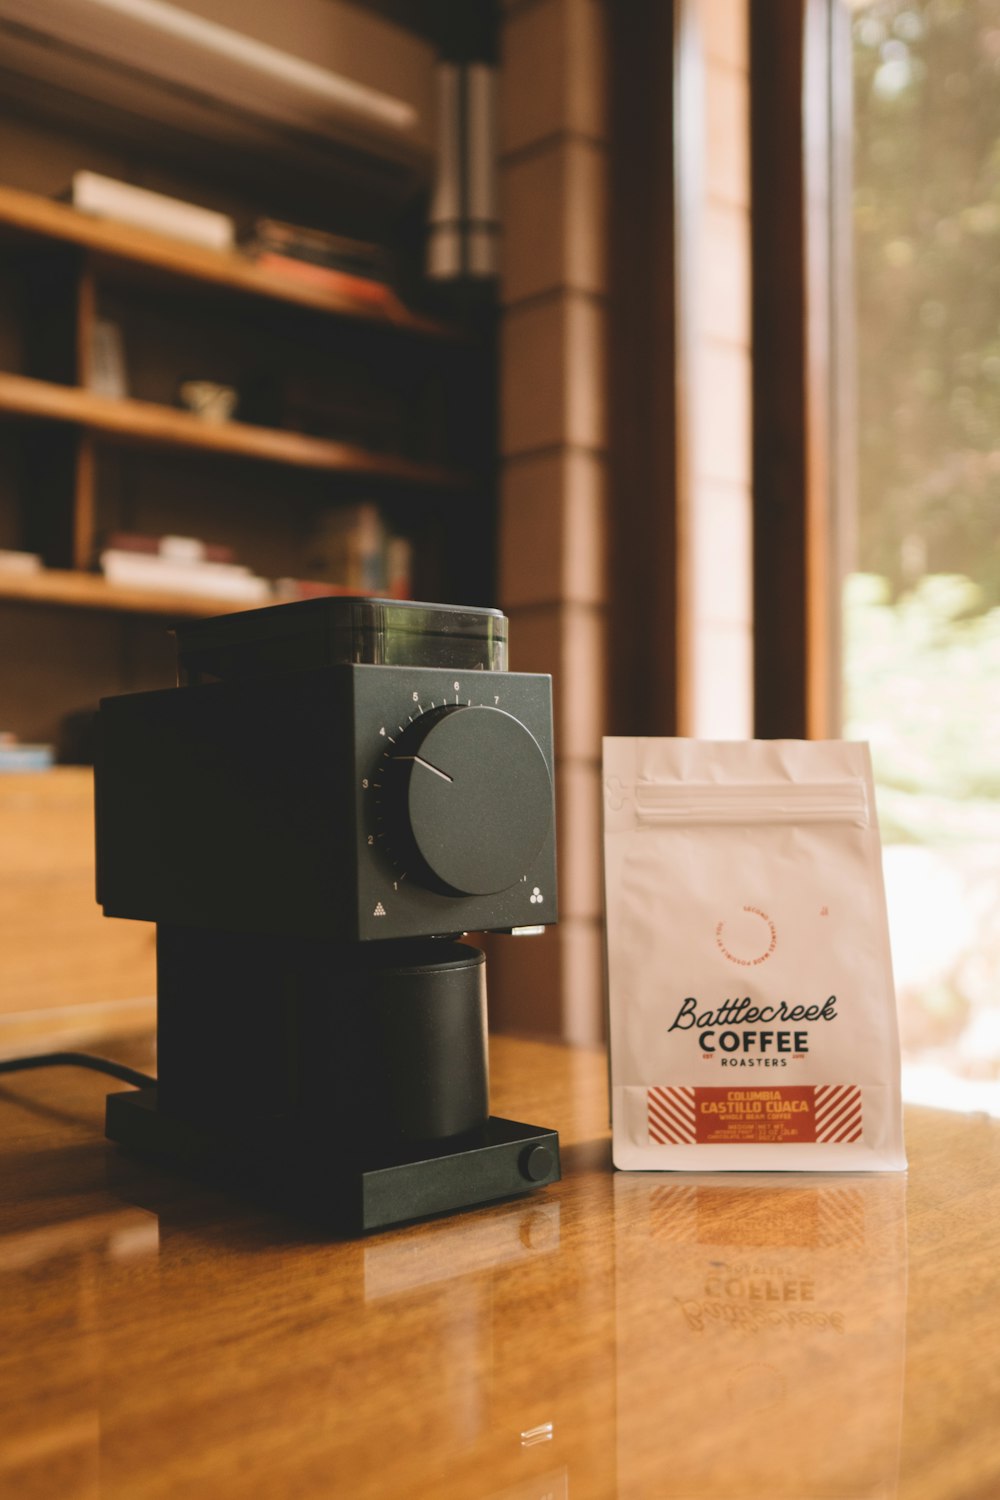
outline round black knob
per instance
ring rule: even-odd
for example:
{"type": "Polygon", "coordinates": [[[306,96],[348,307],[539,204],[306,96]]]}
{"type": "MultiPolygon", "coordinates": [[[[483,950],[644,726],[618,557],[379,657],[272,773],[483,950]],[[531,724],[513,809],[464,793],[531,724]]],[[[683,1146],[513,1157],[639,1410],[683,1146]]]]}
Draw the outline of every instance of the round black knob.
{"type": "Polygon", "coordinates": [[[552,785],[548,767],[539,745],[524,724],[503,710],[487,706],[450,706],[425,713],[397,740],[385,774],[390,846],[415,879],[449,894],[472,895],[494,894],[510,887],[523,876],[548,835],[552,817],[552,785]]]}
{"type": "Polygon", "coordinates": [[[541,1182],[549,1176],[553,1169],[555,1158],[551,1149],[541,1144],[526,1148],[521,1154],[519,1161],[519,1168],[523,1176],[531,1182],[541,1182]]]}

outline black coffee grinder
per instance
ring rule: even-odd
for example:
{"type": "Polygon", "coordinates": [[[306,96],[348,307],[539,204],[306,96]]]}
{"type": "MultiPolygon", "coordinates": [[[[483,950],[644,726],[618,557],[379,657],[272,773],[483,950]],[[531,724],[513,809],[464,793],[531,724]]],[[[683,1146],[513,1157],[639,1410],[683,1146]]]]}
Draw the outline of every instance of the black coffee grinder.
{"type": "Polygon", "coordinates": [[[107,1135],[131,1148],[265,1192],[352,1232],[514,1195],[560,1177],[556,1133],[489,1115],[484,954],[456,939],[468,931],[534,931],[557,919],[550,678],[506,671],[507,621],[499,611],[358,598],[321,598],[178,626],[178,687],[106,699],[99,709],[96,777],[98,899],[106,915],[157,922],[158,1087],[108,1096],[107,1135]]]}

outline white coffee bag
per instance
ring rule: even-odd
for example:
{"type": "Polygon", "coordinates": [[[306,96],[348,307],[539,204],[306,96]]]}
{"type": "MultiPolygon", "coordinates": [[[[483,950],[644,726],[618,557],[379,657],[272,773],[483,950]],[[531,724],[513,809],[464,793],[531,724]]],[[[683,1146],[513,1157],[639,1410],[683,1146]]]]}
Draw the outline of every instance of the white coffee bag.
{"type": "Polygon", "coordinates": [[[604,741],[605,870],[614,1163],[618,1168],[693,1170],[897,1170],[904,1169],[896,1012],[870,758],[866,745],[835,741],[710,742],[678,739],[616,738],[604,741]]]}

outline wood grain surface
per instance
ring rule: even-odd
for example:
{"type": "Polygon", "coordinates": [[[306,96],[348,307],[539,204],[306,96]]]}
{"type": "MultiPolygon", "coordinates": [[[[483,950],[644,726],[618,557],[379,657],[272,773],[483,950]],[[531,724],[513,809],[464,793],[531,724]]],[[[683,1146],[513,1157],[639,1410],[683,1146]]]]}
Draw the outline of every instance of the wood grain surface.
{"type": "MultiPolygon", "coordinates": [[[[427,1497],[431,1500],[701,1500],[827,1497],[974,1500],[1000,1495],[1000,1318],[995,1249],[1000,1222],[1000,1123],[918,1109],[908,1112],[909,1177],[616,1175],[610,1167],[602,1054],[500,1038],[493,1041],[493,1108],[562,1131],[565,1181],[532,1197],[344,1243],[132,1161],[102,1141],[103,1079],[62,1069],[4,1079],[0,1097],[0,1495],[20,1500],[275,1497],[427,1497]]],[[[103,1050],[151,1067],[150,1047],[133,1042],[103,1050]]]]}

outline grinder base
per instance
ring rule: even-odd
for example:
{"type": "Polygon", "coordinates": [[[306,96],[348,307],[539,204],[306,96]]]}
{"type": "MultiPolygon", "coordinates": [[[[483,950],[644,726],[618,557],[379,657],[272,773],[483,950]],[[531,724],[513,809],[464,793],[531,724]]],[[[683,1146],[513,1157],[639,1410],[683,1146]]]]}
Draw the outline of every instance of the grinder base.
{"type": "Polygon", "coordinates": [[[107,1097],[106,1134],[109,1139],[178,1169],[243,1190],[270,1203],[323,1222],[341,1233],[358,1233],[510,1197],[560,1180],[558,1133],[526,1124],[491,1116],[483,1126],[460,1137],[389,1152],[380,1146],[369,1159],[358,1148],[356,1137],[340,1151],[273,1130],[266,1139],[248,1141],[168,1115],[158,1108],[156,1087],[112,1094],[107,1097]]]}

